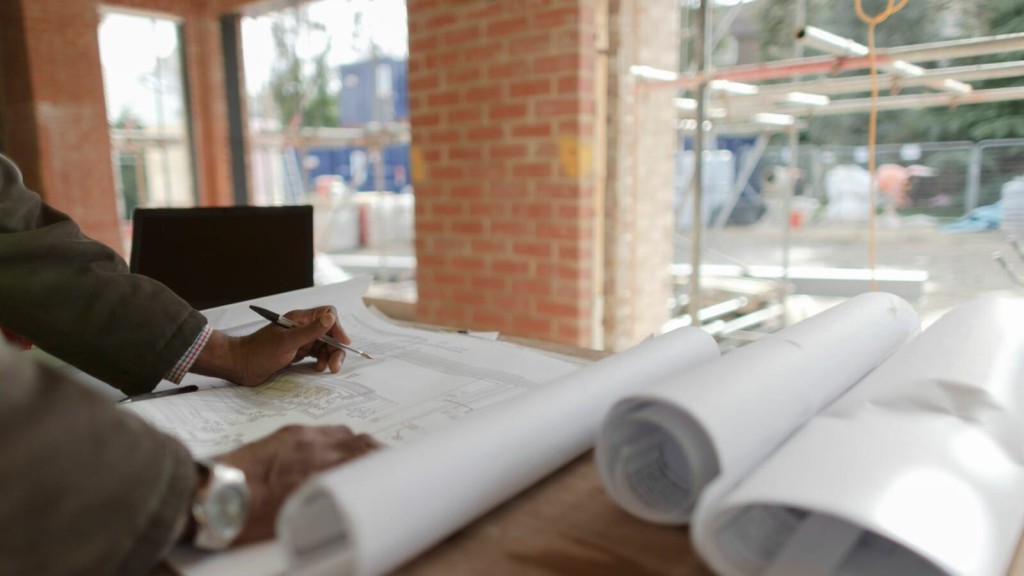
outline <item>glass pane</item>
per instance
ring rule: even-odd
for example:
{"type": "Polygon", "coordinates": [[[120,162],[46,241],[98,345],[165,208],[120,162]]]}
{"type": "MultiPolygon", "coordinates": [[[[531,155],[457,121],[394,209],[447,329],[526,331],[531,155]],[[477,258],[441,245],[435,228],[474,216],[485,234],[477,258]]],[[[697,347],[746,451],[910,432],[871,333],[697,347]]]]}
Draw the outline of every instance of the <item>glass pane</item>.
{"type": "Polygon", "coordinates": [[[407,30],[405,0],[319,0],[243,18],[241,22],[243,66],[248,100],[252,203],[258,205],[309,203],[315,207],[317,249],[348,271],[376,273],[383,280],[412,277],[413,201],[410,165],[407,86],[407,30]]]}
{"type": "Polygon", "coordinates": [[[108,123],[110,127],[114,169],[122,218],[128,220],[134,207],[192,206],[196,204],[183,73],[178,22],[168,19],[104,11],[99,29],[99,38],[108,123]]]}
{"type": "MultiPolygon", "coordinates": [[[[1017,239],[1024,231],[1024,131],[1018,97],[1005,102],[989,89],[1020,87],[1019,74],[1003,76],[999,66],[1016,56],[929,49],[912,63],[882,67],[878,88],[880,103],[873,175],[869,164],[868,115],[871,87],[868,69],[813,69],[837,48],[813,42],[797,43],[792,31],[807,24],[857,43],[866,43],[866,28],[853,11],[825,0],[798,0],[803,10],[780,9],[777,3],[718,3],[711,16],[718,36],[734,36],[741,47],[735,65],[763,64],[756,74],[743,75],[745,86],[711,88],[708,103],[711,130],[705,145],[701,267],[705,309],[727,299],[746,302],[745,313],[765,303],[787,302],[793,321],[828,304],[872,287],[902,295],[913,304],[926,324],[954,306],[981,294],[1019,294],[1024,282],[1024,250],[1017,239]],[[971,104],[928,106],[935,93],[964,91],[946,81],[966,82],[987,96],[971,104]],[[766,112],[789,115],[793,131],[765,117],[766,112]],[[812,60],[788,60],[802,54],[812,60]],[[794,163],[790,145],[798,148],[794,163]]],[[[955,48],[962,41],[1013,32],[1009,4],[978,12],[965,9],[970,3],[953,2],[942,6],[910,3],[877,29],[879,50],[942,41],[955,48]]],[[[691,178],[694,164],[692,100],[678,102],[681,128],[677,186],[677,314],[686,313],[688,276],[694,259],[691,178]]],[[[684,37],[682,70],[694,70],[692,47],[697,13],[683,9],[684,37]]],[[[716,67],[715,75],[736,78],[737,69],[728,64],[716,67]]],[[[688,88],[675,95],[692,99],[696,92],[688,88]]]]}

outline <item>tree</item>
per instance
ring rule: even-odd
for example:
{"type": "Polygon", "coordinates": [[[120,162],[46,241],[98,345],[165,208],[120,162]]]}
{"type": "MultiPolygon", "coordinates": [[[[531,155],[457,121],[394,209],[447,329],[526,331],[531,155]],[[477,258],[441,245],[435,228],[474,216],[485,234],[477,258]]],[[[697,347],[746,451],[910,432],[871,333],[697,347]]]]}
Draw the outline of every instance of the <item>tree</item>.
{"type": "MultiPolygon", "coordinates": [[[[918,0],[908,2],[904,8],[876,28],[876,43],[878,48],[1015,32],[1024,29],[1024,6],[1017,0],[918,0]]],[[[1024,136],[1024,102],[1001,102],[988,104],[975,104],[956,107],[880,112],[878,124],[878,142],[975,140],[1024,136]]],[[[766,59],[788,58],[793,55],[795,0],[757,3],[758,18],[763,24],[760,34],[762,51],[766,59]]],[[[852,1],[804,0],[807,4],[807,23],[865,44],[867,27],[856,15],[852,1]]],[[[835,116],[824,116],[812,119],[803,138],[805,142],[823,144],[863,144],[867,138],[868,113],[835,116]]],[[[1020,53],[995,55],[969,60],[957,60],[955,65],[1020,59],[1020,53]]],[[[973,83],[976,89],[1018,85],[1018,81],[1009,79],[973,83]]],[[[871,15],[884,8],[887,0],[864,0],[865,11],[871,15]]],[[[902,94],[929,92],[927,88],[906,88],[902,94]]],[[[844,76],[864,74],[863,70],[844,73],[844,76]]],[[[867,97],[866,93],[855,96],[867,97]]]]}
{"type": "Polygon", "coordinates": [[[310,21],[304,8],[298,7],[277,13],[272,23],[272,32],[275,50],[275,60],[269,86],[282,126],[296,128],[302,126],[338,126],[338,89],[332,79],[332,73],[327,60],[331,44],[331,38],[324,23],[310,21]],[[299,54],[298,46],[309,46],[313,49],[311,54],[299,54]],[[311,46],[318,43],[322,46],[311,46]]]}
{"type": "Polygon", "coordinates": [[[268,87],[276,108],[278,116],[301,173],[301,182],[288,178],[291,194],[299,194],[309,186],[309,169],[305,161],[307,145],[300,133],[302,127],[333,127],[339,124],[337,83],[332,82],[332,73],[327,60],[331,45],[331,37],[323,23],[311,21],[306,6],[295,6],[290,9],[280,11],[272,16],[271,29],[275,51],[275,59],[268,87]]]}
{"type": "Polygon", "coordinates": [[[141,130],[145,127],[138,114],[129,106],[126,105],[121,107],[116,118],[110,121],[110,127],[117,129],[128,129],[141,130]]]}
{"type": "MultiPolygon", "coordinates": [[[[117,151],[115,158],[115,167],[118,177],[118,186],[121,197],[119,204],[123,219],[130,220],[133,211],[145,197],[147,188],[146,181],[146,160],[144,151],[137,148],[130,147],[124,150],[117,151]]],[[[111,128],[121,130],[142,130],[146,128],[139,116],[130,106],[122,106],[119,111],[117,117],[108,121],[111,128]]]]}
{"type": "MultiPolygon", "coordinates": [[[[980,105],[965,106],[948,115],[948,129],[966,134],[973,140],[981,140],[991,138],[1007,138],[1024,136],[1024,104],[1020,101],[1006,101],[980,105]]],[[[977,3],[987,35],[1004,34],[1024,30],[1024,5],[1017,0],[982,0],[977,3]]],[[[977,63],[1003,62],[1021,59],[1020,52],[1007,54],[996,54],[974,60],[977,63]]],[[[997,79],[977,83],[975,88],[994,88],[1019,85],[1018,79],[997,79]]]]}

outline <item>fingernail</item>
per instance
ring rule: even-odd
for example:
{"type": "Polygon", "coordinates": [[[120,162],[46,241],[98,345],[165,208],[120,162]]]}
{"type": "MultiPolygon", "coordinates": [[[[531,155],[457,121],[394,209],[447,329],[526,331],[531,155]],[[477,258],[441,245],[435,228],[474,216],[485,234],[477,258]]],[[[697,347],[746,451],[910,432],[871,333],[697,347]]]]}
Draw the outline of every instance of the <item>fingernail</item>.
{"type": "Polygon", "coordinates": [[[320,324],[324,327],[328,327],[332,326],[335,322],[335,318],[333,313],[328,312],[324,314],[320,317],[320,324]]]}

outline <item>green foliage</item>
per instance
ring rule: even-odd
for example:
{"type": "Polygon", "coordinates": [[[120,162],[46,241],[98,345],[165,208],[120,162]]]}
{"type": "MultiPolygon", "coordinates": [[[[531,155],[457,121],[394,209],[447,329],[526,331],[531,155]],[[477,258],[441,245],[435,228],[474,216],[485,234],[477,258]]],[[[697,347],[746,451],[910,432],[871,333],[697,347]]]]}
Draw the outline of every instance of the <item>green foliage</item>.
{"type": "Polygon", "coordinates": [[[128,106],[125,106],[120,109],[117,117],[110,121],[110,127],[118,129],[133,129],[140,130],[145,128],[137,113],[128,106]]]}
{"type": "Polygon", "coordinates": [[[134,209],[140,204],[141,192],[145,185],[146,177],[146,166],[144,154],[117,153],[117,168],[120,174],[121,191],[123,198],[123,210],[122,219],[131,220],[134,209]]]}
{"type": "MultiPolygon", "coordinates": [[[[988,139],[1024,137],[1024,103],[1016,100],[983,104],[966,105],[952,109],[941,108],[925,110],[913,116],[910,121],[919,126],[934,140],[964,139],[978,141],[988,139]]],[[[994,35],[1024,31],[1024,5],[1017,0],[980,0],[969,4],[974,8],[967,15],[974,18],[979,35],[994,35]]],[[[1020,51],[958,61],[957,64],[976,64],[1018,60],[1024,56],[1020,51]]],[[[1009,86],[1020,85],[1019,79],[1010,78],[976,82],[972,83],[975,89],[988,89],[1009,86]]]]}
{"type": "Polygon", "coordinates": [[[275,52],[273,71],[268,87],[277,109],[282,126],[288,127],[309,126],[337,126],[339,122],[337,102],[338,93],[331,80],[332,71],[327,62],[327,56],[330,49],[330,39],[323,23],[307,21],[298,9],[282,13],[271,23],[275,52]],[[321,34],[325,40],[323,48],[310,59],[301,58],[296,49],[302,34],[321,34]]]}
{"type": "Polygon", "coordinates": [[[794,57],[795,33],[797,28],[796,17],[796,0],[778,0],[767,2],[759,2],[754,5],[756,10],[754,20],[762,26],[759,41],[762,56],[764,60],[773,60],[794,57]]]}
{"type": "MultiPolygon", "coordinates": [[[[879,48],[1024,31],[1024,3],[1019,0],[910,0],[904,8],[876,28],[876,43],[879,48]]],[[[1024,137],[1024,101],[997,102],[953,107],[879,112],[878,142],[942,141],[1024,137]]],[[[792,34],[795,29],[796,0],[758,1],[755,19],[761,23],[760,40],[764,60],[793,57],[794,53],[792,34]]],[[[856,15],[853,0],[805,0],[807,23],[865,44],[867,27],[856,15]]],[[[812,119],[803,137],[805,142],[859,145],[867,141],[868,113],[828,116],[812,119]]],[[[1024,59],[1024,52],[1015,52],[939,63],[922,63],[926,67],[950,66],[1024,59]]],[[[972,83],[976,89],[1021,85],[1018,78],[972,83]]],[[[874,14],[883,9],[888,0],[864,0],[865,12],[874,14]]],[[[902,94],[926,91],[922,89],[905,89],[902,94]]],[[[857,70],[843,75],[864,74],[857,70]]]]}

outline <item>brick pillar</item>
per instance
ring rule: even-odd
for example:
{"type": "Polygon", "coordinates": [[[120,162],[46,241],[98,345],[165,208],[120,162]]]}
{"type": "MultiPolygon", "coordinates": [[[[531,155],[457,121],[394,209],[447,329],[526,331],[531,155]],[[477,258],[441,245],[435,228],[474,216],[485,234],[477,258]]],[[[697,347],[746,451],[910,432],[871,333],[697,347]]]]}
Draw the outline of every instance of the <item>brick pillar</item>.
{"type": "Polygon", "coordinates": [[[610,61],[608,87],[609,106],[607,187],[605,221],[605,304],[604,308],[605,348],[621,350],[660,330],[669,315],[668,305],[671,289],[668,267],[672,260],[674,167],[676,144],[676,115],[673,105],[674,90],[640,85],[629,73],[629,65],[636,64],[674,71],[678,69],[679,21],[678,0],[609,0],[610,61]]]}
{"type": "Polygon", "coordinates": [[[409,0],[409,87],[413,150],[413,175],[416,194],[416,241],[419,320],[452,326],[499,330],[503,333],[589,346],[600,329],[593,321],[599,287],[595,286],[595,268],[603,264],[597,257],[596,179],[593,158],[595,126],[595,0],[534,0],[521,2],[409,0]]]}
{"type": "Polygon", "coordinates": [[[185,21],[185,39],[186,69],[189,76],[189,93],[194,165],[196,175],[198,203],[202,205],[225,206],[234,204],[231,154],[228,121],[228,103],[226,89],[224,54],[222,49],[219,17],[241,3],[221,0],[222,7],[209,7],[204,11],[196,10],[189,14],[185,21]]]}
{"type": "Polygon", "coordinates": [[[99,19],[95,3],[63,0],[13,0],[0,3],[0,17],[3,58],[3,127],[6,152],[23,168],[26,182],[54,206],[70,214],[90,236],[120,251],[122,247],[117,217],[110,144],[106,119],[97,33],[99,19]]]}

